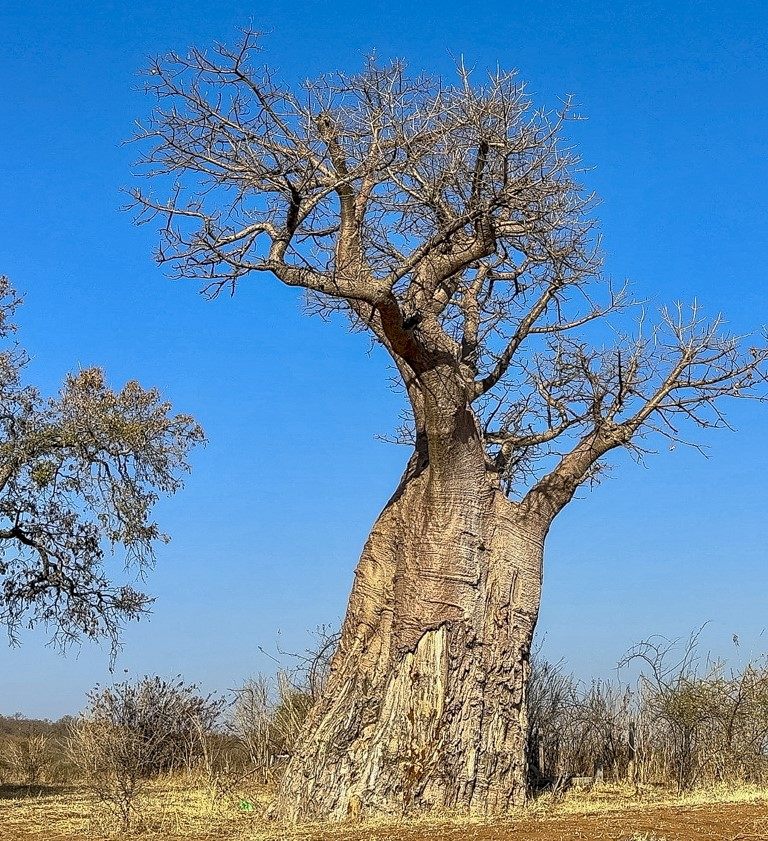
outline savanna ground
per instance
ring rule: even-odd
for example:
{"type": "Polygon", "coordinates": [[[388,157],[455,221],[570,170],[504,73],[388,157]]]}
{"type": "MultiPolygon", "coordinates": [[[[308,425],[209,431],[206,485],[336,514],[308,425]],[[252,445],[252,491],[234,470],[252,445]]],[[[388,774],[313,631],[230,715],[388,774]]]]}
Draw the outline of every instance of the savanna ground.
{"type": "MultiPolygon", "coordinates": [[[[751,841],[768,838],[768,791],[748,788],[732,789],[723,788],[681,797],[650,787],[637,794],[628,786],[604,785],[589,791],[572,791],[555,804],[545,796],[518,813],[497,821],[474,821],[450,815],[422,820],[289,828],[268,821],[263,815],[264,802],[234,798],[219,800],[205,789],[167,783],[153,785],[142,807],[143,826],[136,834],[144,841],[230,841],[252,839],[256,841],[372,841],[505,841],[512,838],[530,841],[569,841],[579,839],[606,841],[692,841],[696,839],[716,839],[726,841],[751,841]]],[[[0,788],[0,840],[7,841],[63,841],[113,839],[121,834],[110,826],[108,816],[93,804],[85,790],[74,787],[26,787],[5,785],[0,788]]]]}

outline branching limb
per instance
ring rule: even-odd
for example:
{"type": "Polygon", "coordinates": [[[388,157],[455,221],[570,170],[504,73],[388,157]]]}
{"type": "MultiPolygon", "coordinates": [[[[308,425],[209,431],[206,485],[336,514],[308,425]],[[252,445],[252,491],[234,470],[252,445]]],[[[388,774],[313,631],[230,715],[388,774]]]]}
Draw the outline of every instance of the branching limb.
{"type": "Polygon", "coordinates": [[[692,306],[688,315],[680,304],[674,312],[663,310],[661,326],[648,338],[639,337],[624,353],[614,351],[603,354],[603,369],[585,367],[584,376],[592,396],[589,428],[573,449],[561,458],[557,466],[531,489],[525,500],[553,517],[571,498],[577,487],[587,479],[601,458],[617,446],[639,450],[638,440],[652,432],[673,441],[688,443],[679,430],[680,419],[701,429],[728,427],[721,405],[723,398],[766,399],[764,387],[768,377],[768,347],[744,347],[744,339],[724,333],[721,317],[709,323],[702,318],[697,305],[692,306]],[[612,357],[615,361],[612,367],[607,366],[612,357]]]}
{"type": "Polygon", "coordinates": [[[579,161],[562,137],[567,121],[574,118],[570,99],[555,112],[535,111],[515,75],[498,71],[478,83],[460,66],[456,85],[424,77],[410,77],[400,61],[383,67],[370,58],[358,75],[331,74],[291,90],[275,83],[271,71],[254,67],[259,35],[247,32],[238,48],[169,56],[152,64],[149,85],[159,105],[140,135],[145,173],[164,186],[171,199],[159,201],[134,192],[142,217],[163,219],[159,260],[172,264],[180,276],[200,278],[212,294],[249,276],[271,274],[285,284],[307,289],[316,312],[351,312],[354,325],[370,331],[392,356],[414,407],[428,407],[435,427],[428,431],[432,447],[457,418],[484,458],[490,479],[552,517],[599,468],[609,450],[623,445],[640,456],[642,435],[657,433],[679,441],[681,421],[701,427],[725,426],[721,398],[754,395],[764,375],[765,350],[744,355],[740,340],[723,335],[722,324],[666,313],[660,330],[621,339],[604,347],[599,326],[629,306],[626,288],[614,289],[602,273],[600,243],[591,214],[595,199],[578,183],[579,161]]]}

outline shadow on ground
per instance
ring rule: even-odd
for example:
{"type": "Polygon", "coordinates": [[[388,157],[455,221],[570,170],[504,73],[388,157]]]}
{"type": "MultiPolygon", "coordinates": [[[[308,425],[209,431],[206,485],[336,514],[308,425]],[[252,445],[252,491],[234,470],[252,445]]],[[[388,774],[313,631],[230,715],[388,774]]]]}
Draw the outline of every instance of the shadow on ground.
{"type": "Polygon", "coordinates": [[[24,785],[7,783],[5,784],[0,784],[0,799],[14,799],[35,798],[51,796],[63,796],[76,790],[73,786],[57,785],[24,785]]]}

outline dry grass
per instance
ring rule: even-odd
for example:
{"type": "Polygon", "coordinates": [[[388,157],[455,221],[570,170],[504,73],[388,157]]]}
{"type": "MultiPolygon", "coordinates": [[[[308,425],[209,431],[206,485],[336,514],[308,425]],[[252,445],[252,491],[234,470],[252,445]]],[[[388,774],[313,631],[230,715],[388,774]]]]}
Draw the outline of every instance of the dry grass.
{"type": "MultiPolygon", "coordinates": [[[[663,790],[648,788],[636,794],[630,786],[607,785],[569,794],[556,803],[543,798],[500,821],[471,819],[451,813],[406,822],[370,821],[362,825],[306,826],[290,828],[272,823],[265,818],[270,792],[264,789],[234,792],[225,796],[199,781],[194,787],[184,778],[152,784],[141,805],[142,825],[135,830],[141,841],[316,841],[389,841],[402,838],[411,841],[486,841],[524,839],[614,838],[623,841],[659,841],[706,837],[713,820],[722,822],[724,831],[708,837],[768,839],[768,791],[751,788],[718,788],[678,798],[663,790]],[[741,818],[745,821],[743,831],[738,825],[741,818]]],[[[74,841],[78,839],[113,839],[119,836],[114,823],[106,809],[95,804],[84,789],[41,788],[33,791],[20,787],[0,786],[0,840],[5,841],[74,841]]]]}
{"type": "Polygon", "coordinates": [[[644,785],[636,788],[628,783],[607,783],[602,785],[596,785],[590,789],[572,790],[560,799],[553,800],[549,795],[545,794],[535,800],[526,810],[531,815],[544,816],[578,814],[597,814],[605,812],[645,809],[652,805],[688,807],[726,803],[768,803],[768,789],[744,784],[711,786],[678,795],[669,788],[661,785],[644,785]]]}
{"type": "MultiPolygon", "coordinates": [[[[136,835],[149,839],[205,839],[209,838],[234,839],[258,837],[257,831],[267,805],[266,792],[246,793],[224,797],[207,785],[193,785],[178,779],[150,785],[139,801],[140,822],[135,828],[136,835]]],[[[96,802],[85,788],[47,789],[30,790],[22,787],[0,787],[0,840],[9,841],[18,839],[47,839],[114,838],[118,833],[118,821],[105,805],[96,802]]]]}

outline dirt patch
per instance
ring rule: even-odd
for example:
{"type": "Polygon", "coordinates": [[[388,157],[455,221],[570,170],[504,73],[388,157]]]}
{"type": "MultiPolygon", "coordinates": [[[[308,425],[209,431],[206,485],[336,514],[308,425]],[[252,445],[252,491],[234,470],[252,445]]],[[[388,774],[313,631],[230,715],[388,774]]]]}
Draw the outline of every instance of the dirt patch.
{"type": "MultiPolygon", "coordinates": [[[[230,814],[204,814],[198,805],[190,801],[183,813],[189,815],[187,823],[178,815],[157,809],[145,831],[136,836],[139,841],[309,841],[768,841],[768,801],[718,802],[687,804],[658,804],[638,803],[607,807],[603,804],[592,804],[581,812],[576,804],[564,807],[569,811],[531,812],[502,821],[478,823],[462,819],[401,824],[371,823],[358,826],[341,825],[285,829],[265,822],[256,815],[230,814]]],[[[108,838],[113,841],[118,835],[104,833],[90,821],[87,801],[69,792],[65,795],[0,799],[0,841],[97,841],[108,838]]]]}
{"type": "MultiPolygon", "coordinates": [[[[626,841],[632,839],[647,841],[754,841],[768,838],[768,804],[709,804],[702,806],[649,807],[641,809],[585,815],[576,814],[529,819],[478,826],[435,825],[428,828],[404,828],[396,830],[384,827],[334,836],[334,841],[441,841],[566,841],[626,841]]],[[[318,834],[311,841],[325,841],[328,835],[318,834]]]]}
{"type": "MultiPolygon", "coordinates": [[[[304,841],[768,841],[768,804],[744,803],[735,804],[717,803],[697,806],[649,806],[596,814],[573,814],[526,818],[486,824],[454,823],[402,826],[383,825],[361,827],[357,829],[323,829],[298,831],[294,838],[304,841]]],[[[275,841],[282,836],[274,835],[275,841]]]]}

